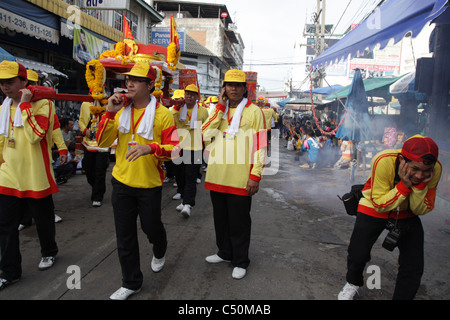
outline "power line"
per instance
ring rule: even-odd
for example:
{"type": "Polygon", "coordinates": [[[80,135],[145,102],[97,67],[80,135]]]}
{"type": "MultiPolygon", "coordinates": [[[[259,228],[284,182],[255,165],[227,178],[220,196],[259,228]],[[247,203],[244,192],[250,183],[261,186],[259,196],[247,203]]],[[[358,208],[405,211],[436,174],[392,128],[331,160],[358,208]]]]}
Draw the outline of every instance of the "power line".
{"type": "Polygon", "coordinates": [[[347,5],[339,19],[337,23],[334,25],[333,30],[329,36],[327,37],[329,38],[333,36],[341,20],[345,14],[348,8],[352,1],[353,0],[350,0],[347,5]]]}
{"type": "Polygon", "coordinates": [[[290,59],[294,58],[294,56],[291,56],[287,57],[282,57],[274,58],[258,59],[248,59],[248,61],[257,62],[265,61],[278,60],[282,59],[283,60],[290,59]]]}
{"type": "Polygon", "coordinates": [[[260,66],[284,66],[301,65],[306,65],[306,62],[299,62],[297,63],[274,63],[260,64],[248,63],[244,63],[243,65],[260,66]]]}

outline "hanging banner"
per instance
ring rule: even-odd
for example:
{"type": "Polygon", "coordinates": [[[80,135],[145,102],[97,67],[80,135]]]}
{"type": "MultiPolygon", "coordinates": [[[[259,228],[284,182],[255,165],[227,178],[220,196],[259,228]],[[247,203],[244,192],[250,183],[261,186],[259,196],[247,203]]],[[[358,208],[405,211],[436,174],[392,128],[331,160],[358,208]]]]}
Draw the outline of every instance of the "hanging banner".
{"type": "Polygon", "coordinates": [[[197,74],[196,70],[190,69],[180,69],[179,72],[179,89],[183,89],[190,84],[194,84],[194,85],[198,86],[197,74]]]}
{"type": "Polygon", "coordinates": [[[59,42],[59,31],[55,29],[12,12],[7,10],[3,8],[0,8],[0,27],[7,28],[14,31],[30,36],[50,42],[58,44],[59,42]]]}
{"type": "Polygon", "coordinates": [[[105,51],[114,49],[114,44],[104,41],[96,37],[85,29],[78,26],[76,26],[73,31],[73,59],[78,62],[82,64],[86,65],[90,60],[99,58],[101,53],[105,51]]]}
{"type": "Polygon", "coordinates": [[[248,99],[249,99],[253,102],[257,101],[256,100],[257,79],[257,72],[245,72],[246,78],[247,87],[248,91],[248,99]]]}

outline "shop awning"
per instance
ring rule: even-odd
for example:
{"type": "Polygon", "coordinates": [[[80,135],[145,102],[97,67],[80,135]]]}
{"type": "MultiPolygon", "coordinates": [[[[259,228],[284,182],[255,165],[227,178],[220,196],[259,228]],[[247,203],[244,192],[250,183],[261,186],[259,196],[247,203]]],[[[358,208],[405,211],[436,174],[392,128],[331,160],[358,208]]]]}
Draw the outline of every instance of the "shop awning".
{"type": "Polygon", "coordinates": [[[345,60],[350,56],[352,58],[356,56],[358,52],[362,53],[366,48],[370,51],[379,43],[382,50],[392,38],[395,44],[402,39],[408,32],[412,32],[412,37],[416,37],[420,32],[427,22],[439,17],[439,23],[446,15],[441,15],[448,9],[448,0],[386,0],[383,4],[374,11],[366,20],[336,43],[313,60],[310,66],[314,69],[332,64],[341,60],[345,60]]]}
{"type": "MultiPolygon", "coordinates": [[[[385,94],[389,94],[389,85],[390,85],[400,79],[402,76],[398,77],[387,77],[369,78],[363,80],[364,87],[367,94],[367,96],[378,96],[375,94],[383,94],[385,90],[385,94]],[[379,90],[377,93],[373,91],[379,90]]],[[[328,96],[324,99],[329,100],[337,98],[347,97],[350,91],[351,85],[349,85],[336,92],[337,96],[334,94],[328,96]]]]}
{"type": "Polygon", "coordinates": [[[289,101],[290,101],[294,98],[287,98],[278,102],[277,103],[280,107],[284,108],[289,101]]]}
{"type": "Polygon", "coordinates": [[[0,27],[1,27],[39,39],[58,44],[59,42],[59,18],[49,12],[26,1],[8,0],[0,0],[0,27]]]}
{"type": "MultiPolygon", "coordinates": [[[[329,95],[343,88],[343,86],[339,85],[331,85],[331,87],[329,86],[318,88],[312,89],[312,91],[313,94],[329,95]]],[[[311,91],[311,90],[306,90],[302,92],[305,93],[310,93],[311,91]]]]}
{"type": "Polygon", "coordinates": [[[0,61],[6,60],[11,61],[15,61],[15,57],[8,52],[2,48],[0,46],[0,61]]]}
{"type": "Polygon", "coordinates": [[[30,60],[24,58],[16,57],[17,58],[15,60],[19,63],[23,64],[27,69],[31,69],[35,71],[44,72],[48,74],[50,74],[63,77],[65,78],[69,78],[67,75],[57,70],[52,66],[47,64],[30,60]]]}

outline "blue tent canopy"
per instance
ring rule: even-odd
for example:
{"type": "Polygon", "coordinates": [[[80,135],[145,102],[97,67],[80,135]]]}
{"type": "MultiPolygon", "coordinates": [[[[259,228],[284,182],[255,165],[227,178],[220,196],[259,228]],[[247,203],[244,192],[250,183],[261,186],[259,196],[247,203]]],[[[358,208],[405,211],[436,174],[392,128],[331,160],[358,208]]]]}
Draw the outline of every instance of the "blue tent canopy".
{"type": "Polygon", "coordinates": [[[372,13],[366,20],[336,43],[313,60],[311,64],[313,69],[326,66],[339,61],[342,59],[346,60],[350,54],[351,59],[356,56],[358,52],[362,52],[367,48],[371,51],[379,43],[382,50],[392,38],[396,44],[399,41],[410,31],[412,32],[412,37],[416,37],[420,32],[426,23],[436,18],[435,22],[449,22],[447,12],[448,4],[448,0],[386,0],[383,4],[372,13]]]}
{"type": "Polygon", "coordinates": [[[283,108],[285,107],[287,103],[289,103],[292,99],[293,98],[288,98],[286,99],[285,99],[281,101],[277,102],[278,105],[283,108]]]}
{"type": "Polygon", "coordinates": [[[336,132],[336,137],[342,139],[347,139],[353,141],[357,141],[372,140],[368,129],[371,127],[368,109],[368,102],[366,93],[360,70],[358,68],[354,75],[345,106],[347,110],[342,116],[345,117],[341,125],[336,132]]]}
{"type": "MultiPolygon", "coordinates": [[[[328,86],[319,88],[312,89],[312,91],[313,94],[332,95],[335,91],[336,92],[343,88],[343,86],[339,85],[331,85],[331,87],[328,86]]],[[[311,90],[306,90],[302,92],[305,93],[310,93],[311,91],[311,90]]]]}
{"type": "Polygon", "coordinates": [[[0,61],[6,60],[11,61],[15,61],[15,57],[8,52],[2,48],[0,46],[0,61]]]}

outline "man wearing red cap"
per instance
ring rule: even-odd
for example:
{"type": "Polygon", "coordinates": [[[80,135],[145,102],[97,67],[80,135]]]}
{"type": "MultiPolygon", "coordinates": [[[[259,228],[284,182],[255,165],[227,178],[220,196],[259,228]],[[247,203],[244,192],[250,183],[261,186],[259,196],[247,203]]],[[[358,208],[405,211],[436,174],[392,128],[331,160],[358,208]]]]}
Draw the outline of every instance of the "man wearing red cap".
{"type": "Polygon", "coordinates": [[[30,90],[26,89],[27,81],[27,69],[17,62],[3,61],[0,64],[0,88],[7,97],[3,103],[0,112],[0,249],[1,255],[0,268],[2,272],[0,276],[0,290],[20,279],[22,272],[18,228],[25,209],[30,210],[35,220],[40,241],[42,258],[39,266],[40,270],[49,269],[53,264],[58,250],[55,238],[55,225],[52,195],[58,191],[51,163],[52,136],[55,116],[55,110],[46,99],[30,102],[33,95],[30,90]]]}
{"type": "Polygon", "coordinates": [[[370,259],[370,252],[373,245],[385,228],[389,232],[382,246],[392,252],[396,246],[399,250],[399,266],[393,299],[409,300],[414,298],[419,287],[424,266],[424,232],[419,216],[427,213],[434,209],[436,190],[441,175],[442,167],[438,159],[439,148],[431,138],[416,135],[406,140],[401,150],[385,150],[376,155],[371,162],[372,171],[362,191],[363,195],[358,205],[358,213],[348,249],[346,284],[339,294],[338,299],[343,300],[351,300],[357,292],[358,287],[363,286],[363,271],[366,264],[370,259]]]}
{"type": "Polygon", "coordinates": [[[137,62],[129,72],[125,73],[126,77],[127,94],[115,93],[108,100],[107,111],[101,122],[96,136],[99,147],[110,147],[117,137],[116,162],[112,172],[112,183],[113,187],[112,198],[119,259],[122,270],[122,287],[112,294],[110,300],[125,300],[131,295],[140,291],[143,280],[143,274],[140,268],[140,259],[137,230],[137,217],[139,216],[142,229],[153,246],[153,258],[151,264],[152,272],[160,272],[165,264],[165,255],[167,247],[166,233],[161,217],[162,182],[164,178],[164,172],[161,166],[163,161],[169,161],[176,152],[172,150],[179,147],[175,123],[171,112],[163,106],[157,103],[156,98],[151,95],[157,75],[155,69],[147,63],[137,62]]]}

